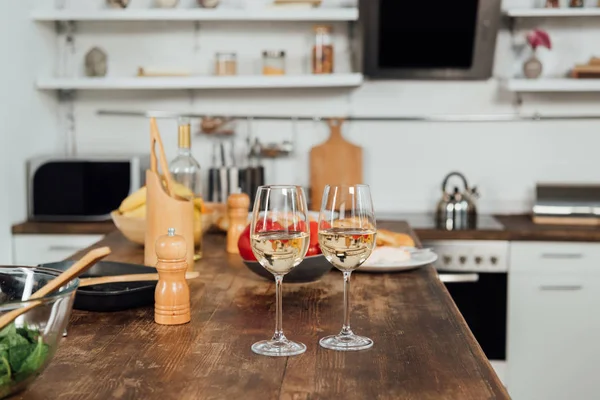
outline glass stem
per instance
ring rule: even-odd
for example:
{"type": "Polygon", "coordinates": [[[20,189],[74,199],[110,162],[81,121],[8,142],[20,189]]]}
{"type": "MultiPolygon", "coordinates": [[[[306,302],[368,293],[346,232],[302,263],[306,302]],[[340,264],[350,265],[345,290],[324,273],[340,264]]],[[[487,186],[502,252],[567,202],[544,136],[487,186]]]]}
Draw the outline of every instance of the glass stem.
{"type": "Polygon", "coordinates": [[[344,282],[344,321],[341,333],[341,335],[354,335],[350,327],[350,284],[351,272],[343,272],[344,282]]]}
{"type": "Polygon", "coordinates": [[[276,323],[275,332],[272,340],[277,341],[281,341],[286,339],[283,333],[282,324],[282,287],[283,275],[275,275],[276,291],[276,323]]]}

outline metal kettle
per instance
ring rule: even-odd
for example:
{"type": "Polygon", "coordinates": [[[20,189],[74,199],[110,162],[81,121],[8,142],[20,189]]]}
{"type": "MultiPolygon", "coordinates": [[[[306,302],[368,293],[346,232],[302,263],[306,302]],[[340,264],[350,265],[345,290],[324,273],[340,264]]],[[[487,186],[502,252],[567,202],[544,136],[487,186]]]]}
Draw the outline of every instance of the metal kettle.
{"type": "Polygon", "coordinates": [[[436,224],[438,229],[449,230],[453,230],[476,229],[476,224],[477,212],[475,203],[475,199],[479,197],[475,187],[469,188],[466,178],[462,173],[456,172],[450,172],[444,179],[442,183],[442,197],[437,206],[436,217],[436,224]],[[461,178],[463,182],[464,189],[461,193],[458,187],[454,187],[453,192],[448,192],[447,187],[448,181],[454,176],[461,178]]]}

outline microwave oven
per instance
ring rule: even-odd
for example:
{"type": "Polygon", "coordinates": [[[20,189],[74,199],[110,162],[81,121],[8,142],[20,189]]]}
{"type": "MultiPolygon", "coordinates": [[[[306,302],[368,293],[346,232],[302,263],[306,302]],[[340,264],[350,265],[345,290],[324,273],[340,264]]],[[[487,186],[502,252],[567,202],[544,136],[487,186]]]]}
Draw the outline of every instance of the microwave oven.
{"type": "Polygon", "coordinates": [[[66,222],[73,221],[95,221],[110,220],[110,212],[118,208],[122,200],[145,184],[145,174],[149,166],[149,156],[145,155],[70,156],[44,156],[27,160],[28,216],[29,220],[66,222]]]}
{"type": "Polygon", "coordinates": [[[454,1],[440,0],[418,1],[380,0],[361,0],[360,4],[362,49],[361,55],[363,68],[366,76],[373,79],[485,80],[492,76],[496,39],[501,20],[501,0],[470,0],[454,1]]]}

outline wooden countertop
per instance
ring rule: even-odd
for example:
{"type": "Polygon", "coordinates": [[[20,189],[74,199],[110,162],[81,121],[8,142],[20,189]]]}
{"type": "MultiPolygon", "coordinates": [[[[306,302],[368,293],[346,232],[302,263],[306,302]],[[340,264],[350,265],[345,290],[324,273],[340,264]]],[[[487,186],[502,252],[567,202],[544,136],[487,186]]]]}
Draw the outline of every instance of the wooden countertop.
{"type": "MultiPolygon", "coordinates": [[[[417,226],[414,230],[418,237],[423,241],[430,240],[502,240],[525,241],[567,241],[600,242],[600,227],[580,226],[546,225],[534,224],[529,215],[520,214],[518,215],[498,215],[494,217],[504,225],[505,230],[489,230],[483,229],[459,231],[446,231],[429,228],[422,229],[417,226]]],[[[112,221],[96,222],[62,223],[42,222],[29,221],[12,226],[12,234],[108,234],[116,229],[112,221]]]]}
{"type": "MultiPolygon", "coordinates": [[[[411,272],[394,274],[353,273],[352,292],[352,324],[355,332],[371,337],[375,343],[373,349],[357,352],[343,353],[323,349],[318,344],[319,337],[340,331],[343,302],[342,275],[333,271],[317,283],[304,284],[284,284],[283,303],[283,324],[286,335],[307,345],[308,349],[304,355],[287,358],[271,358],[252,354],[250,347],[255,341],[271,337],[274,324],[274,283],[256,276],[245,267],[238,256],[225,254],[225,236],[212,234],[205,237],[204,258],[194,265],[202,277],[191,282],[192,322],[175,328],[153,323],[153,308],[145,308],[115,313],[73,312],[68,332],[49,367],[20,398],[25,399],[173,399],[400,399],[509,399],[508,395],[433,268],[429,266],[411,272]]],[[[119,232],[113,232],[96,246],[108,245],[114,250],[109,259],[137,263],[143,262],[142,249],[125,240],[119,232]]],[[[406,223],[381,224],[397,231],[411,232],[406,223]]]]}

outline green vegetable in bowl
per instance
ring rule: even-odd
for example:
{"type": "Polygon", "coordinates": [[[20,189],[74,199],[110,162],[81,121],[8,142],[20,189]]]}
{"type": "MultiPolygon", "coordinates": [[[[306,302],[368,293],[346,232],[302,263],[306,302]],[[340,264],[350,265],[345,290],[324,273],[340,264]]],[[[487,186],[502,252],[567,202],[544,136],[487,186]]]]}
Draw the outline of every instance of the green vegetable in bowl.
{"type": "Polygon", "coordinates": [[[43,337],[38,330],[25,327],[17,328],[13,322],[0,331],[0,397],[10,393],[12,386],[24,381],[35,374],[43,365],[48,355],[49,347],[43,340],[43,337]]]}

